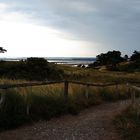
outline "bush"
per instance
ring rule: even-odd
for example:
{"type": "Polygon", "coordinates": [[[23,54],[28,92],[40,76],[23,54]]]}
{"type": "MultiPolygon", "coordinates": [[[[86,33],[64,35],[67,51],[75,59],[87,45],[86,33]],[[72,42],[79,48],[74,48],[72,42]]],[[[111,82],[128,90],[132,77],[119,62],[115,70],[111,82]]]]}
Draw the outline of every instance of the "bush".
{"type": "Polygon", "coordinates": [[[31,112],[30,112],[32,117],[36,119],[38,118],[43,119],[47,119],[69,113],[75,114],[76,113],[76,109],[74,105],[73,106],[73,102],[69,99],[67,101],[63,98],[65,97],[57,97],[45,96],[34,94],[30,95],[32,96],[30,107],[31,112]]]}
{"type": "Polygon", "coordinates": [[[55,80],[62,79],[64,75],[64,74],[63,70],[58,69],[55,64],[48,63],[46,59],[42,58],[26,58],[28,59],[24,61],[14,62],[1,62],[0,65],[0,76],[7,78],[14,79],[20,79],[33,80],[37,80],[41,81],[46,80],[55,80]]]}
{"type": "Polygon", "coordinates": [[[115,118],[114,123],[119,132],[120,133],[121,133],[124,138],[124,139],[129,140],[139,140],[140,138],[140,115],[139,111],[140,113],[140,108],[136,107],[138,108],[135,108],[131,106],[129,107],[123,112],[115,118]]]}
{"type": "Polygon", "coordinates": [[[4,130],[12,128],[15,128],[30,121],[30,119],[26,114],[26,104],[24,99],[20,94],[10,91],[9,90],[6,94],[5,101],[1,106],[0,111],[0,130],[4,130]]]}
{"type": "Polygon", "coordinates": [[[136,61],[131,62],[122,64],[120,64],[118,65],[117,68],[118,71],[131,72],[139,72],[140,70],[140,63],[136,61]]]}
{"type": "Polygon", "coordinates": [[[4,130],[12,128],[14,128],[32,121],[32,120],[37,121],[41,119],[42,120],[48,120],[48,119],[66,114],[78,114],[79,111],[85,108],[102,103],[102,101],[113,101],[124,98],[124,92],[123,92],[119,94],[114,93],[115,90],[113,88],[109,88],[101,89],[93,87],[89,87],[88,91],[88,95],[87,97],[86,90],[87,90],[85,86],[79,86],[78,84],[79,89],[76,85],[69,84],[69,95],[67,99],[64,98],[63,91],[63,85],[57,85],[39,86],[31,88],[18,88],[12,89],[7,91],[5,95],[6,95],[5,102],[2,103],[0,107],[0,130],[4,130]],[[27,104],[29,107],[29,114],[27,114],[27,104]]]}
{"type": "Polygon", "coordinates": [[[38,120],[43,119],[47,120],[53,117],[56,117],[65,114],[72,114],[74,115],[78,113],[78,110],[71,97],[70,96],[67,100],[63,97],[62,96],[46,95],[35,93],[28,93],[28,95],[24,96],[17,92],[13,91],[7,91],[6,95],[5,100],[0,107],[0,131],[10,129],[15,128],[22,125],[33,121],[30,120],[38,120]],[[27,115],[27,103],[29,106],[29,115],[27,115]]]}

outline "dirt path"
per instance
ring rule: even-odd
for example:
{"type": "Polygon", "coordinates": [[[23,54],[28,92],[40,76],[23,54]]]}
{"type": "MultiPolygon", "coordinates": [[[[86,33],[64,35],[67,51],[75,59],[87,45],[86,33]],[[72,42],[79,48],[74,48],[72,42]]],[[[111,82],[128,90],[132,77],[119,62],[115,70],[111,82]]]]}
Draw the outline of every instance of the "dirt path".
{"type": "Polygon", "coordinates": [[[35,123],[30,126],[22,127],[15,130],[0,133],[0,140],[121,140],[113,126],[111,121],[114,116],[127,107],[129,103],[124,101],[113,103],[108,103],[93,107],[85,110],[80,113],[79,115],[75,116],[68,115],[57,118],[52,119],[49,121],[44,121],[35,123]]]}

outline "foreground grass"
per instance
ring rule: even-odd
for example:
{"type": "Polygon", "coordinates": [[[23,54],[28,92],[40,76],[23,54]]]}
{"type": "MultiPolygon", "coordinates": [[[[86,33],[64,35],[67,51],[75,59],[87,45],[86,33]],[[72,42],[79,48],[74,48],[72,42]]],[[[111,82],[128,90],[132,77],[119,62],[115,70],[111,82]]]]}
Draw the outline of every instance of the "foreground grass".
{"type": "Polygon", "coordinates": [[[118,72],[103,70],[97,70],[90,68],[82,68],[72,67],[64,65],[59,65],[57,66],[58,68],[63,70],[66,76],[65,77],[66,79],[71,80],[77,80],[89,82],[100,83],[105,83],[109,82],[107,83],[116,82],[120,83],[135,82],[140,82],[140,72],[132,72],[134,73],[126,72],[118,72]]]}
{"type": "MultiPolygon", "coordinates": [[[[0,107],[0,131],[5,130],[17,127],[27,123],[31,123],[33,121],[37,121],[43,119],[48,120],[48,119],[66,114],[74,114],[74,115],[78,114],[80,110],[91,106],[100,104],[103,102],[109,102],[126,99],[130,98],[130,94],[129,89],[125,84],[117,87],[114,86],[106,88],[89,87],[89,93],[87,97],[86,92],[86,87],[81,85],[69,84],[69,95],[66,101],[64,97],[64,84],[56,84],[54,85],[42,86],[23,88],[17,88],[6,91],[6,95],[5,100],[0,107]],[[27,114],[27,111],[29,107],[29,114],[27,114]]],[[[63,66],[59,65],[58,68],[64,70],[65,78],[69,80],[75,80],[96,83],[103,83],[118,82],[118,83],[125,82],[123,83],[130,82],[139,82],[140,77],[140,73],[123,73],[117,72],[99,71],[91,69],[75,68],[67,66],[63,66]]],[[[0,84],[24,83],[28,81],[19,80],[1,79],[0,84]]],[[[0,91],[0,96],[1,96],[3,91],[0,91]]]]}
{"type": "MultiPolygon", "coordinates": [[[[23,88],[18,88],[7,90],[5,95],[5,101],[1,104],[0,109],[0,131],[5,130],[13,128],[15,128],[22,125],[33,121],[44,120],[48,120],[48,119],[66,114],[71,114],[75,115],[79,113],[79,111],[85,108],[87,108],[91,106],[101,104],[102,102],[109,101],[116,101],[122,99],[126,99],[130,97],[130,94],[126,91],[128,91],[128,89],[121,86],[118,87],[118,91],[116,93],[116,87],[113,86],[108,88],[102,88],[90,87],[88,96],[87,98],[86,92],[86,88],[87,87],[78,85],[70,84],[69,87],[69,95],[67,99],[64,98],[63,91],[64,85],[62,84],[56,84],[54,85],[42,86],[23,88]],[[29,108],[29,114],[27,114],[27,108],[29,108]]],[[[0,92],[0,97],[2,94],[2,92],[0,92]]],[[[12,81],[9,81],[9,83],[12,83],[12,81]]],[[[13,81],[14,84],[16,82],[14,81],[13,81]]],[[[22,81],[18,81],[19,83],[22,81]]]]}
{"type": "Polygon", "coordinates": [[[124,139],[129,140],[140,140],[140,107],[136,106],[138,107],[133,107],[131,106],[129,107],[121,114],[116,117],[114,121],[115,123],[115,125],[119,132],[122,136],[124,139]]]}

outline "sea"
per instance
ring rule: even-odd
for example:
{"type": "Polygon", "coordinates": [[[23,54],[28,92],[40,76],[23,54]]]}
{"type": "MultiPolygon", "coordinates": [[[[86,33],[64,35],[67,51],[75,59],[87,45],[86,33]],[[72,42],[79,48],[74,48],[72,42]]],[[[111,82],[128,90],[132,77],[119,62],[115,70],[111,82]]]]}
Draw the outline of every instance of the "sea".
{"type": "MultiPolygon", "coordinates": [[[[83,65],[87,66],[88,65],[92,63],[97,59],[93,57],[43,57],[49,62],[50,62],[58,64],[76,66],[80,64],[83,65]]],[[[0,60],[11,61],[16,61],[25,60],[28,58],[26,57],[19,57],[15,58],[0,58],[0,60]]]]}

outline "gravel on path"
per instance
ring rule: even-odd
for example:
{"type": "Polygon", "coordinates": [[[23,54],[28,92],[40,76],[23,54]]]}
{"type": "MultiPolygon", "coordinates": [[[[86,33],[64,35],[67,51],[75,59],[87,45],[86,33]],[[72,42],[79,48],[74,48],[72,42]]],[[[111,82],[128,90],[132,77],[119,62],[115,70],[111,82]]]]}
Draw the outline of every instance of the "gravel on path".
{"type": "Polygon", "coordinates": [[[77,115],[76,116],[68,115],[62,116],[58,118],[54,118],[48,121],[40,121],[32,124],[32,125],[21,127],[17,129],[3,132],[0,133],[0,140],[121,140],[121,138],[116,131],[112,123],[112,120],[116,114],[120,113],[123,110],[129,105],[129,101],[118,101],[120,102],[111,103],[107,103],[89,108],[82,111],[77,115]]]}

